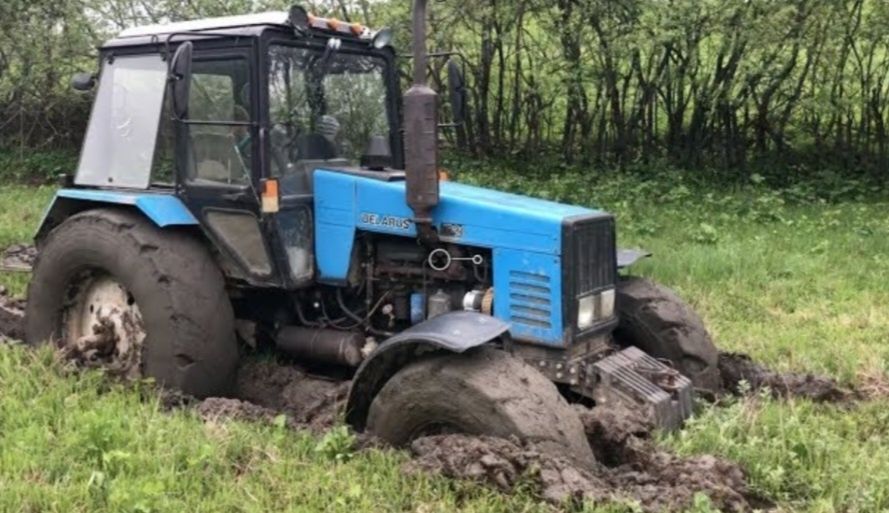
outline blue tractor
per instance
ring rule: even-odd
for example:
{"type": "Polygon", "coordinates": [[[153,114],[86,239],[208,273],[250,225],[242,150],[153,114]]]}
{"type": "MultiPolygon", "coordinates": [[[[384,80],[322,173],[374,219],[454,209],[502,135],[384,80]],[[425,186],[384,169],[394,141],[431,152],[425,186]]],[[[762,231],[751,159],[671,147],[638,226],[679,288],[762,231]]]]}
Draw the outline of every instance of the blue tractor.
{"type": "MultiPolygon", "coordinates": [[[[352,383],[345,416],[349,424],[399,445],[429,433],[458,431],[525,438],[583,460],[591,454],[572,403],[623,404],[639,409],[660,427],[676,427],[691,414],[693,389],[718,390],[717,352],[699,318],[673,293],[648,281],[618,274],[642,255],[616,249],[615,218],[606,212],[546,201],[440,180],[438,161],[438,99],[426,83],[425,0],[414,4],[414,85],[402,95],[390,31],[310,15],[303,9],[127,29],[100,48],[100,73],[76,75],[73,86],[97,91],[77,171],[55,195],[36,236],[38,249],[25,320],[28,343],[52,343],[123,376],[150,378],[198,397],[224,395],[231,389],[244,344],[271,344],[301,361],[349,371],[352,383]]],[[[450,96],[462,101],[457,87],[450,96]]]]}

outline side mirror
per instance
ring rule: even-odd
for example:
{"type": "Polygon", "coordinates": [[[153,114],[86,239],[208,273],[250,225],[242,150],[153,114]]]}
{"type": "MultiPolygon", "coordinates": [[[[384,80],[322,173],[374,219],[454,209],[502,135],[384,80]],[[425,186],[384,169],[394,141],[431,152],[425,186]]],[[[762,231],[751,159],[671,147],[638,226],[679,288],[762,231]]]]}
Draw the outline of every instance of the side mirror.
{"type": "Polygon", "coordinates": [[[450,59],[447,65],[448,75],[449,97],[452,110],[454,124],[460,126],[465,125],[467,105],[467,94],[465,77],[461,67],[454,59],[450,59]]]}
{"type": "Polygon", "coordinates": [[[173,56],[170,66],[170,74],[168,78],[172,83],[172,104],[173,112],[176,118],[182,120],[187,119],[188,115],[188,106],[190,91],[192,68],[193,44],[189,40],[179,46],[173,56]]]}
{"type": "Polygon", "coordinates": [[[72,88],[78,91],[84,92],[92,90],[95,86],[96,82],[96,75],[92,73],[81,72],[75,74],[72,78],[71,84],[72,88]]]}

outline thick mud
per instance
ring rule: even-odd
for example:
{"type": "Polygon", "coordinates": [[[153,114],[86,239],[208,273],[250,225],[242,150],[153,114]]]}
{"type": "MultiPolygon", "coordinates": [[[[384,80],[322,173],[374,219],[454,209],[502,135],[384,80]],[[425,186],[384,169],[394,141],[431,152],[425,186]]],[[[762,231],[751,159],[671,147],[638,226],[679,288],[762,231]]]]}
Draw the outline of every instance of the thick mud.
{"type": "Polygon", "coordinates": [[[544,500],[559,505],[584,501],[597,503],[620,502],[637,504],[643,511],[679,511],[692,505],[698,493],[709,497],[713,505],[723,511],[751,511],[768,505],[750,494],[743,470],[734,463],[710,456],[682,458],[659,449],[650,438],[650,426],[632,412],[624,409],[578,408],[591,444],[598,460],[590,469],[579,468],[567,460],[544,453],[532,444],[511,440],[463,435],[442,435],[418,439],[411,444],[410,449],[414,459],[405,465],[408,472],[433,472],[450,478],[474,480],[508,493],[519,486],[529,487],[544,500]]]}
{"type": "Polygon", "coordinates": [[[11,297],[5,287],[0,286],[0,342],[6,342],[23,340],[24,336],[24,317],[25,301],[11,297]]]}
{"type": "Polygon", "coordinates": [[[29,272],[32,268],[37,255],[37,250],[33,245],[15,244],[8,247],[0,253],[0,270],[19,272],[29,272]]]}
{"type": "MultiPolygon", "coordinates": [[[[210,398],[198,402],[186,401],[184,405],[192,405],[203,418],[216,420],[227,418],[243,420],[269,421],[280,415],[286,415],[288,426],[321,432],[335,425],[340,417],[350,385],[349,381],[332,380],[310,374],[307,370],[293,364],[280,363],[272,359],[246,359],[239,370],[236,388],[231,398],[210,398]]],[[[178,405],[183,405],[181,399],[178,405]]]]}
{"type": "Polygon", "coordinates": [[[845,403],[861,398],[860,391],[843,388],[833,378],[806,373],[798,373],[794,372],[780,373],[771,370],[757,363],[749,355],[736,353],[720,353],[719,364],[724,389],[728,392],[738,395],[742,393],[767,389],[776,397],[795,397],[809,399],[816,402],[835,403],[845,403]]]}

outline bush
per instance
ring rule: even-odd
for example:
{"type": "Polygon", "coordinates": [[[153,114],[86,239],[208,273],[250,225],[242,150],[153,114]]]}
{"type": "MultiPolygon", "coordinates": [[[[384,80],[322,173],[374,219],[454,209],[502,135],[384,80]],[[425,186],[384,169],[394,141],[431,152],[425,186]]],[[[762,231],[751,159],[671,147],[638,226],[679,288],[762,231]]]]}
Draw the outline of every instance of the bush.
{"type": "Polygon", "coordinates": [[[35,185],[53,182],[62,174],[76,172],[78,157],[76,153],[68,150],[27,150],[23,152],[17,150],[0,148],[0,181],[7,183],[14,182],[35,185]]]}

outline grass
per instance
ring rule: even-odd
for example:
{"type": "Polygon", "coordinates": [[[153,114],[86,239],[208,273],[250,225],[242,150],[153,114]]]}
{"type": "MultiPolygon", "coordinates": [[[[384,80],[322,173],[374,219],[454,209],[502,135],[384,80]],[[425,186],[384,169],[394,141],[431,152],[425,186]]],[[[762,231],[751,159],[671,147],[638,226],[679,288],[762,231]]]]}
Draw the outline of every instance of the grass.
{"type": "MultiPolygon", "coordinates": [[[[849,384],[889,382],[889,199],[884,191],[829,178],[769,190],[757,182],[719,187],[703,184],[686,174],[662,172],[654,179],[630,175],[563,173],[557,178],[533,171],[520,178],[493,164],[458,163],[458,179],[607,209],[617,214],[622,245],[648,248],[656,256],[633,270],[674,287],[701,312],[721,348],[746,352],[774,367],[830,374],[849,384]]],[[[149,393],[106,384],[95,373],[68,375],[47,352],[31,353],[18,348],[0,348],[0,511],[452,511],[547,511],[526,491],[505,497],[475,486],[400,473],[404,456],[393,451],[338,452],[337,431],[323,439],[266,426],[203,423],[187,412],[164,413],[149,393]]],[[[847,409],[798,401],[776,401],[760,396],[704,412],[680,433],[663,441],[684,454],[715,453],[742,463],[754,489],[791,511],[881,511],[889,508],[889,401],[879,398],[847,409]]],[[[0,190],[0,245],[26,240],[51,191],[9,186],[0,190]]],[[[20,277],[0,276],[16,293],[24,290],[20,277]]]]}

